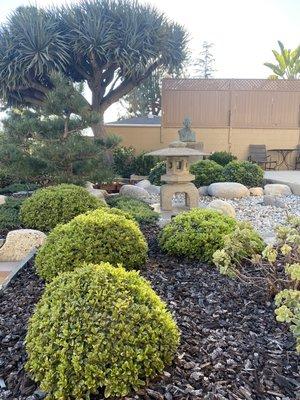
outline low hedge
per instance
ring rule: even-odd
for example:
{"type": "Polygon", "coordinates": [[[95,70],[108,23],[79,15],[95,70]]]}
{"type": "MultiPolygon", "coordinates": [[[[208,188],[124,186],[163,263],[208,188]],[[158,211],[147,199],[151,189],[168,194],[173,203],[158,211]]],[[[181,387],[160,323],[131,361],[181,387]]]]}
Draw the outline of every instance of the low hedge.
{"type": "Polygon", "coordinates": [[[6,233],[7,231],[17,229],[21,227],[21,222],[19,216],[20,208],[22,204],[23,200],[17,199],[7,198],[4,204],[0,206],[0,232],[6,233]]]}
{"type": "Polygon", "coordinates": [[[68,222],[77,215],[105,206],[105,204],[87,192],[87,190],[78,186],[70,184],[63,184],[59,185],[37,190],[31,197],[25,200],[21,208],[21,220],[24,226],[46,232],[51,230],[59,224],[68,222]]]}
{"type": "Polygon", "coordinates": [[[103,208],[86,214],[77,216],[67,224],[60,225],[53,229],[48,236],[46,242],[37,253],[35,265],[39,275],[47,281],[51,280],[57,275],[63,272],[73,270],[84,262],[109,262],[116,266],[123,263],[128,269],[136,269],[145,263],[148,247],[143,235],[135,222],[119,214],[119,209],[115,216],[112,209],[107,211],[103,208]]]}
{"type": "Polygon", "coordinates": [[[124,396],[144,385],[148,379],[162,372],[167,364],[171,363],[179,343],[179,331],[165,304],[152,289],[149,283],[136,272],[129,272],[122,268],[115,268],[105,262],[98,265],[81,265],[78,270],[61,274],[48,285],[30,320],[26,341],[26,349],[28,354],[27,369],[42,389],[48,393],[49,398],[56,400],[65,399],[89,399],[91,395],[104,391],[104,397],[124,396]]]}
{"type": "Polygon", "coordinates": [[[212,258],[215,251],[222,248],[224,244],[224,240],[225,236],[233,231],[236,225],[236,221],[232,218],[221,214],[219,212],[205,209],[199,209],[195,208],[190,211],[182,213],[173,218],[170,223],[165,226],[161,232],[159,237],[159,241],[161,248],[170,254],[181,256],[208,262],[212,261],[212,258]]]}
{"type": "Polygon", "coordinates": [[[126,196],[115,196],[108,199],[108,204],[128,213],[139,223],[153,223],[159,218],[159,214],[152,209],[148,204],[140,200],[136,199],[126,196]]]}
{"type": "Polygon", "coordinates": [[[258,165],[254,163],[247,161],[232,161],[225,166],[223,172],[224,180],[231,182],[237,182],[249,187],[262,186],[263,182],[264,172],[262,168],[258,165]]]}
{"type": "Polygon", "coordinates": [[[224,181],[223,176],[223,167],[214,161],[210,160],[200,160],[190,166],[190,172],[195,175],[195,180],[194,182],[197,187],[210,185],[211,183],[220,182],[224,181]]]}

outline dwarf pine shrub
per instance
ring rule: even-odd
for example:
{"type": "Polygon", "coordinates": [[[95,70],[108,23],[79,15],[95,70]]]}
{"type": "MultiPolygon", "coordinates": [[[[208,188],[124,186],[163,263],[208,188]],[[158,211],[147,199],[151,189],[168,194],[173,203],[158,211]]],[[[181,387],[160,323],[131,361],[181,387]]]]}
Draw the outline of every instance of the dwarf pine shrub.
{"type": "Polygon", "coordinates": [[[68,222],[77,215],[105,206],[105,204],[87,192],[87,190],[81,187],[71,184],[63,184],[54,186],[38,190],[29,198],[25,200],[21,208],[21,212],[20,214],[23,225],[29,228],[37,229],[45,232],[49,231],[59,224],[68,222]]]}
{"type": "Polygon", "coordinates": [[[136,272],[113,267],[107,263],[96,265],[82,265],[76,271],[64,273],[55,278],[47,287],[30,321],[26,341],[26,348],[28,355],[27,369],[43,390],[49,393],[49,398],[56,400],[67,399],[88,399],[100,389],[104,391],[105,397],[114,396],[125,396],[131,391],[144,385],[148,379],[163,371],[165,366],[171,362],[179,343],[179,331],[166,306],[151,287],[149,283],[136,272]]]}
{"type": "Polygon", "coordinates": [[[137,269],[145,263],[148,247],[143,235],[135,221],[133,221],[120,214],[120,209],[115,215],[113,209],[102,208],[76,217],[68,223],[63,225],[58,226],[51,231],[45,243],[38,252],[36,258],[36,268],[39,275],[47,281],[51,281],[54,277],[60,273],[73,270],[84,262],[89,262],[98,263],[102,261],[109,262],[114,265],[122,264],[129,269],[137,269]]]}

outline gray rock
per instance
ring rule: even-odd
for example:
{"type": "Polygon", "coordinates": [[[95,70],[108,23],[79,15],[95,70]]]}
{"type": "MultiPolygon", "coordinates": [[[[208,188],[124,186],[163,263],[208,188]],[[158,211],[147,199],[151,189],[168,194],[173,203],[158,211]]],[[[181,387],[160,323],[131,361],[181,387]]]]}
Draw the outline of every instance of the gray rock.
{"type": "Polygon", "coordinates": [[[151,185],[150,181],[146,179],[142,180],[137,183],[136,182],[136,186],[141,188],[146,189],[151,185]]]}
{"type": "Polygon", "coordinates": [[[236,215],[234,207],[229,203],[225,201],[220,199],[217,199],[208,204],[207,208],[215,210],[225,215],[235,218],[236,215]]]}
{"type": "Polygon", "coordinates": [[[86,182],[86,188],[89,193],[93,196],[104,202],[106,205],[105,197],[109,196],[108,195],[108,192],[105,190],[98,189],[94,189],[93,185],[94,184],[90,182],[86,182]]]}
{"type": "Polygon", "coordinates": [[[284,184],[266,184],[264,188],[264,193],[265,195],[282,196],[288,196],[292,194],[290,187],[284,184]]]}
{"type": "Polygon", "coordinates": [[[128,196],[134,198],[148,202],[150,202],[150,196],[148,192],[144,189],[135,185],[123,185],[120,190],[120,195],[124,196],[128,196]]]}
{"type": "Polygon", "coordinates": [[[269,206],[277,207],[280,208],[284,208],[286,207],[284,203],[280,198],[280,196],[268,195],[264,195],[263,200],[263,204],[269,206]]]}
{"type": "Polygon", "coordinates": [[[229,199],[240,198],[245,197],[250,195],[250,193],[247,187],[239,183],[233,182],[217,182],[219,183],[214,183],[208,186],[208,194],[211,196],[221,198],[229,199]]]}
{"type": "Polygon", "coordinates": [[[202,186],[198,188],[199,196],[207,196],[208,194],[208,186],[202,186]]]}
{"type": "Polygon", "coordinates": [[[261,187],[253,187],[249,189],[250,195],[253,196],[263,196],[264,192],[263,188],[261,187]]]}
{"type": "Polygon", "coordinates": [[[160,195],[160,190],[161,190],[160,186],[154,185],[149,184],[151,185],[145,188],[145,190],[151,195],[160,195]]]}

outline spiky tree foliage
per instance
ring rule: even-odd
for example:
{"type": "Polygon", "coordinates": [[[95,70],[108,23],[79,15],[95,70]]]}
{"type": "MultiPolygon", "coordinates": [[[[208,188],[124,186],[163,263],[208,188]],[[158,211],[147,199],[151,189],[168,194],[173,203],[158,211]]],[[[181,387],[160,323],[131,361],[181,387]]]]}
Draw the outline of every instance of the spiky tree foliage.
{"type": "Polygon", "coordinates": [[[41,178],[51,182],[70,182],[79,183],[87,179],[105,180],[112,177],[112,173],[106,165],[106,150],[102,143],[92,141],[90,137],[83,136],[81,130],[97,120],[93,112],[87,110],[82,96],[81,89],[62,76],[57,73],[51,75],[51,81],[55,84],[55,88],[46,95],[41,109],[37,110],[25,108],[11,110],[3,121],[4,130],[0,142],[0,167],[6,168],[16,180],[35,180],[41,178]]]}
{"type": "Polygon", "coordinates": [[[196,72],[196,76],[199,78],[203,78],[205,79],[212,78],[213,74],[216,70],[214,68],[215,63],[215,59],[212,54],[211,51],[214,45],[213,43],[209,43],[205,41],[204,41],[202,45],[202,50],[201,50],[199,58],[197,59],[196,60],[194,64],[196,72]]]}
{"type": "Polygon", "coordinates": [[[165,15],[148,5],[143,5],[131,0],[86,0],[77,4],[44,10],[32,6],[19,8],[10,17],[5,25],[1,27],[0,42],[0,84],[1,96],[7,105],[18,103],[41,106],[47,93],[53,86],[50,77],[51,72],[59,70],[76,82],[86,82],[92,93],[90,109],[98,113],[99,122],[92,124],[94,135],[99,137],[104,135],[103,114],[107,108],[149,77],[159,66],[168,70],[180,65],[185,57],[186,34],[181,26],[168,20],[165,15]]]}
{"type": "Polygon", "coordinates": [[[267,62],[263,64],[271,69],[275,75],[271,75],[271,78],[278,77],[284,79],[298,79],[300,76],[300,46],[292,50],[290,49],[286,49],[281,41],[277,41],[281,52],[275,51],[277,50],[272,50],[274,56],[277,62],[277,64],[267,62]]]}

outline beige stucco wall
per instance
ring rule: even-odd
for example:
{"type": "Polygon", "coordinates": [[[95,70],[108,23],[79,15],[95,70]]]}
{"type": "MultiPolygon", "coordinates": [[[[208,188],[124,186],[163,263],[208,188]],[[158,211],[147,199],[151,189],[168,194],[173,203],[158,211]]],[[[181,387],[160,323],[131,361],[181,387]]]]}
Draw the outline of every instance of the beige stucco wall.
{"type": "MultiPolygon", "coordinates": [[[[295,148],[300,142],[300,133],[299,129],[251,129],[207,128],[195,128],[196,136],[196,140],[204,143],[204,151],[209,152],[225,150],[230,151],[240,159],[246,159],[248,156],[248,150],[249,144],[266,144],[267,149],[282,148],[295,148]]],[[[127,146],[133,146],[138,153],[144,150],[148,151],[165,147],[171,142],[178,139],[178,128],[171,128],[139,126],[106,126],[107,133],[119,135],[122,139],[122,145],[127,146]]],[[[276,153],[270,153],[276,159],[276,153]]]]}

